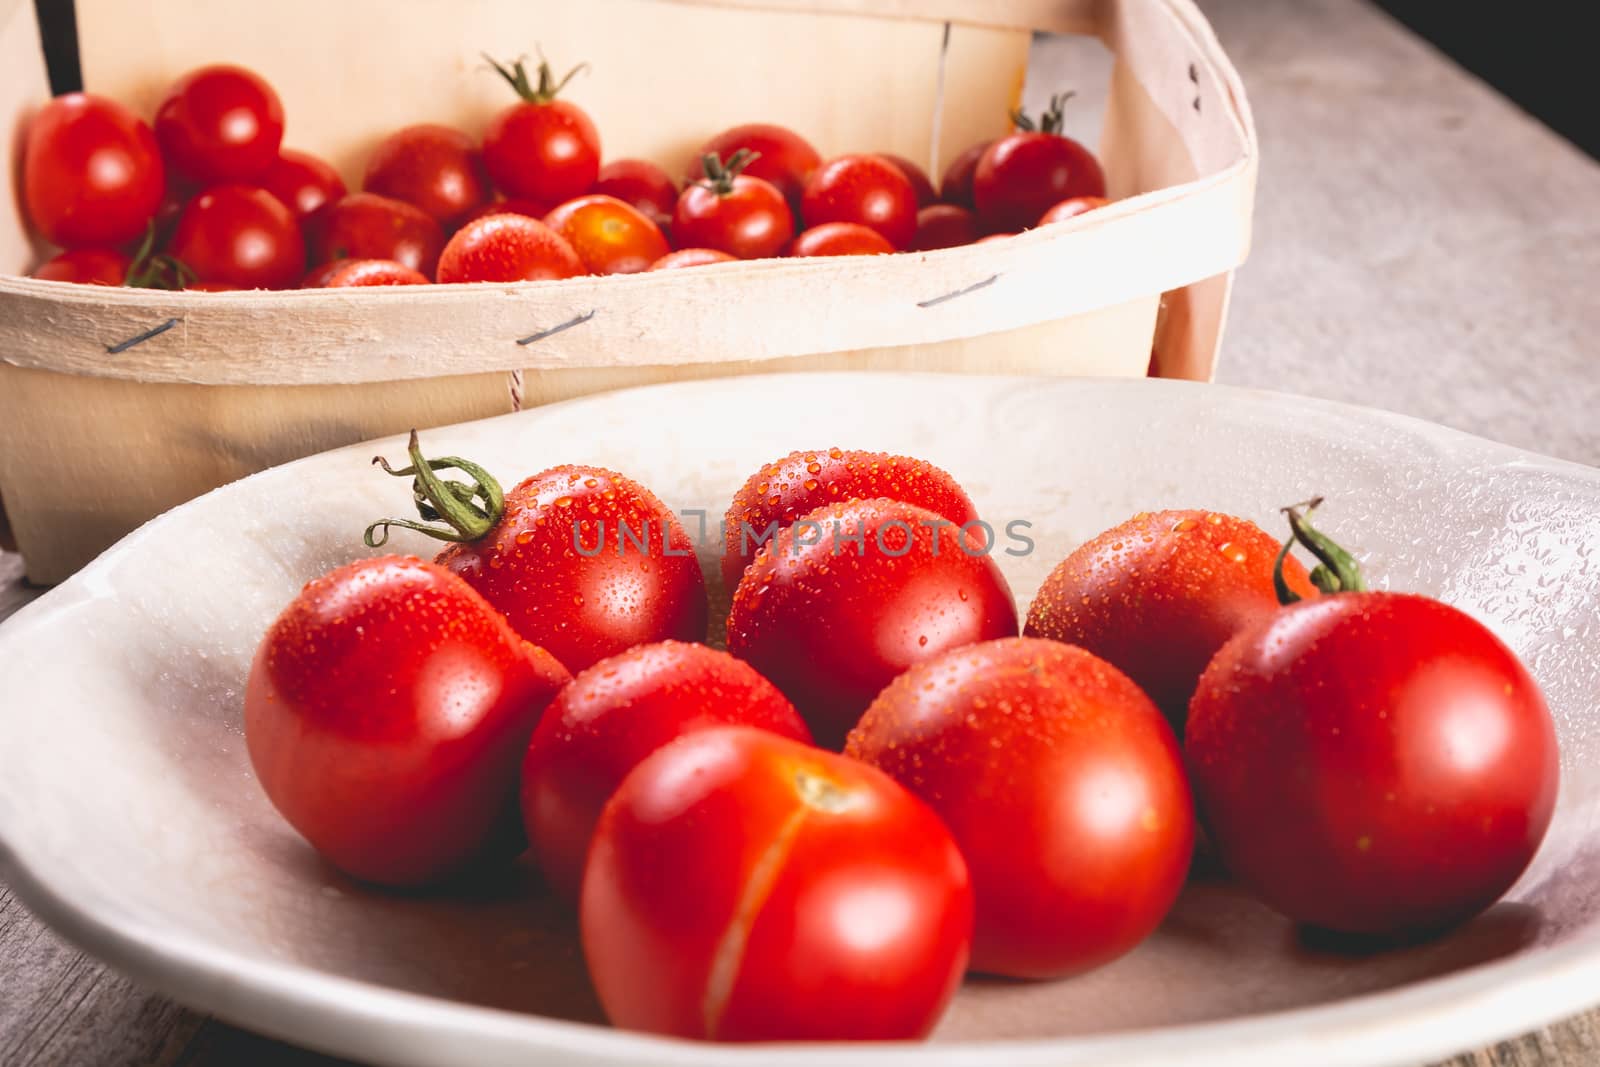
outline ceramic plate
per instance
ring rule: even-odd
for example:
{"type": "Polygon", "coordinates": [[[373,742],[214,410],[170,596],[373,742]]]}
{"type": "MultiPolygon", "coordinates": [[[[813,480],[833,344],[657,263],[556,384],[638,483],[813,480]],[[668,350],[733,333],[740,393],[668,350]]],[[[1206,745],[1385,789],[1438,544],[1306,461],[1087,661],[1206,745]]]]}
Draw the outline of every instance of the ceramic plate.
{"type": "MultiPolygon", "coordinates": [[[[969,980],[929,1045],[713,1047],[617,1032],[603,1026],[570,925],[521,873],[466,899],[384,895],[354,885],[321,862],[272,811],[252,777],[241,734],[241,689],[257,638],[306,579],[360,554],[363,524],[406,504],[406,485],[370,468],[373,454],[403,455],[399,438],[324,454],[232,484],[153,521],[0,628],[0,864],[14,890],[56,928],[132,975],[230,1021],[302,1044],[382,1064],[921,1064],[1342,1065],[1418,1062],[1530,1028],[1600,1000],[1600,618],[1600,474],[1383,413],[1263,393],[1183,383],[859,375],[745,378],[633,390],[426,433],[429,452],[472,456],[509,480],[564,461],[596,462],[634,475],[677,509],[706,511],[712,528],[737,484],[762,462],[799,447],[843,445],[924,455],[958,476],[991,522],[1029,521],[1036,551],[1000,560],[1023,607],[1050,566],[1078,542],[1141,509],[1188,505],[1241,513],[1277,530],[1276,506],[1327,493],[1324,522],[1360,545],[1376,585],[1430,592],[1487,620],[1526,659],[1545,688],[1563,741],[1563,788],[1554,824],[1538,858],[1506,902],[1442,941],[1360,958],[1299,938],[1291,927],[1223,882],[1194,883],[1159,932],[1130,956],[1080,979],[1032,984],[969,980]]],[[[430,543],[398,531],[399,548],[429,553],[430,543]]]]}

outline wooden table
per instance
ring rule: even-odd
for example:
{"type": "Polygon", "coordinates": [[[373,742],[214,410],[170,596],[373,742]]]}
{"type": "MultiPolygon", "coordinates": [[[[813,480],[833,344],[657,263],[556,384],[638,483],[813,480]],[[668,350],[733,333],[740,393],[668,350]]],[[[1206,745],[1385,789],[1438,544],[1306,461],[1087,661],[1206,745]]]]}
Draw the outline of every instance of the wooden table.
{"type": "MultiPolygon", "coordinates": [[[[1592,284],[1600,274],[1600,168],[1376,10],[1353,0],[1201,0],[1249,87],[1264,150],[1255,251],[1237,286],[1220,380],[1378,405],[1572,460],[1600,465],[1600,375],[1595,374],[1600,315],[1592,284]]],[[[323,1067],[338,1062],[253,1035],[185,1010],[83,956],[44,929],[0,886],[0,1063],[10,1067],[140,1065],[323,1067]]],[[[1573,1067],[1600,1061],[1600,1012],[1450,1061],[1452,1067],[1573,1067]]],[[[0,557],[0,618],[29,600],[15,557],[0,557]]]]}

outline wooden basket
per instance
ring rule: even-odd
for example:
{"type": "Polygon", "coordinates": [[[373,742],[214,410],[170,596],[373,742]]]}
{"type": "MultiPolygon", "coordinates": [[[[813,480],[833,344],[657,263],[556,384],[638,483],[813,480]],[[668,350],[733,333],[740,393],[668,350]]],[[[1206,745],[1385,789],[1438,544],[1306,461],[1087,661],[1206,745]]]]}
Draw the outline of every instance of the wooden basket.
{"type": "MultiPolygon", "coordinates": [[[[149,114],[176,75],[206,62],[235,61],[261,71],[281,92],[289,121],[286,143],[330,157],[356,188],[364,155],[383,134],[411,121],[443,121],[476,132],[507,96],[480,68],[482,49],[511,54],[539,47],[559,62],[586,58],[593,72],[569,93],[598,120],[608,158],[639,154],[677,169],[708,134],[739,121],[778,120],[806,133],[825,155],[876,148],[941,165],[968,143],[1002,134],[1033,32],[1097,35],[1113,55],[1099,150],[1116,204],[1078,219],[989,244],[887,257],[759,261],[644,275],[508,285],[214,294],[119,290],[0,276],[0,497],[32,580],[56,582],[143,520],[201,492],[274,463],[369,437],[499,413],[609,388],[693,376],[836,368],[1142,375],[1153,348],[1164,376],[1211,377],[1233,272],[1247,252],[1256,167],[1255,133],[1239,79],[1190,0],[459,0],[310,0],[123,3],[119,0],[76,0],[85,86],[149,114]]],[[[10,121],[2,147],[14,178],[25,124],[49,94],[31,0],[0,0],[0,97],[10,121]]],[[[13,197],[0,204],[0,270],[26,272],[46,251],[31,240],[13,197]]]]}

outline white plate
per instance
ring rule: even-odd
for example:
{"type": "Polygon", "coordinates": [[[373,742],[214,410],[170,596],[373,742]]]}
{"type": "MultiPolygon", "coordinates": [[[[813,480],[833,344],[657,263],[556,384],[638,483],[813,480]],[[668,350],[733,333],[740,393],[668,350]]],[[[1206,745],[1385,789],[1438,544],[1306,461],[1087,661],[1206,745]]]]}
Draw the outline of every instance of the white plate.
{"type": "Polygon", "coordinates": [[[399,438],[322,455],[232,484],[150,523],[0,628],[0,867],[19,895],[57,929],[134,976],[234,1022],[313,1047],[392,1065],[664,1062],[674,1064],[1188,1064],[1207,1059],[1234,1067],[1414,1062],[1527,1029],[1600,999],[1600,853],[1590,841],[1600,804],[1600,474],[1387,414],[1276,395],[1181,383],[820,375],[696,382],[613,394],[425,434],[429,452],[473,456],[509,481],[560,461],[599,462],[636,476],[676,508],[705,508],[714,524],[736,485],[760,463],[799,447],[870,447],[923,455],[956,474],[991,521],[1030,520],[1038,551],[1000,560],[1024,606],[1045,572],[1079,541],[1142,508],[1201,506],[1243,513],[1277,530],[1276,506],[1325,492],[1324,523],[1361,548],[1376,584],[1433,593],[1486,619],[1527,659],[1547,692],[1563,742],[1563,788],[1551,835],[1510,901],[1442,941],[1362,960],[1300,942],[1286,924],[1223,883],[1193,884],[1160,932],[1128,958],[1074,981],[1032,984],[969,981],[929,1046],[707,1047],[612,1031],[601,1026],[570,928],[518,875],[470,900],[381,895],[355,886],[321,863],[270,809],[250,772],[240,732],[240,690],[258,635],[307,578],[361,553],[362,525],[407,503],[407,484],[373,471],[370,456],[404,454],[399,438]]]}

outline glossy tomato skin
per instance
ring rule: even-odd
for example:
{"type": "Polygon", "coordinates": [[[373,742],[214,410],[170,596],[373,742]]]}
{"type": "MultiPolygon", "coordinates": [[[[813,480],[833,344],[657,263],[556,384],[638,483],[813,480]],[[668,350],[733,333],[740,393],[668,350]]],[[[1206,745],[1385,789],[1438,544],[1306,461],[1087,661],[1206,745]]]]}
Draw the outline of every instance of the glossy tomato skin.
{"type": "MultiPolygon", "coordinates": [[[[1180,735],[1197,679],[1215,653],[1234,634],[1279,609],[1271,575],[1280,544],[1254,523],[1231,515],[1201,510],[1171,510],[1137,515],[1076,548],[1045,578],[1028,612],[1024,633],[1084,647],[1127,674],[1160,706],[1180,735]]],[[[1285,577],[1291,589],[1305,598],[1317,595],[1303,567],[1292,556],[1285,561],[1285,577]]]]}
{"type": "Polygon", "coordinates": [[[194,271],[201,282],[219,282],[240,288],[284,289],[297,286],[304,270],[306,252],[301,232],[288,208],[264,188],[239,184],[227,184],[212,187],[190,201],[181,215],[169,247],[169,252],[194,271]]]}
{"type": "Polygon", "coordinates": [[[910,182],[916,195],[918,210],[938,201],[939,197],[930,180],[927,173],[921,166],[902,156],[878,152],[879,156],[894,165],[910,182]]]}
{"type": "Polygon", "coordinates": [[[983,155],[994,142],[984,141],[970,146],[955,157],[947,166],[941,180],[940,198],[943,202],[971,209],[974,207],[973,182],[978,164],[983,155]]]}
{"type": "Polygon", "coordinates": [[[592,192],[611,196],[623,201],[649,216],[660,226],[669,225],[679,194],[678,187],[661,167],[648,160],[625,158],[601,166],[592,192]]]}
{"type": "Polygon", "coordinates": [[[704,248],[683,248],[665,255],[652,264],[649,269],[653,271],[658,270],[703,266],[725,262],[736,262],[737,258],[719,250],[704,248]]]}
{"type": "Polygon", "coordinates": [[[743,661],[702,644],[670,641],[638,646],[601,661],[580,672],[549,706],[534,734],[523,763],[521,802],[524,822],[533,850],[550,886],[576,904],[588,849],[603,806],[633,768],[658,748],[687,733],[720,725],[751,725],[809,745],[812,737],[795,709],[774,686],[743,661]]]}
{"type": "Polygon", "coordinates": [[[325,221],[314,227],[313,261],[325,263],[337,259],[382,259],[396,261],[429,277],[434,273],[445,241],[442,229],[434,219],[414,206],[401,201],[371,193],[362,192],[346,195],[329,209],[325,221]]]}
{"type": "Polygon", "coordinates": [[[896,165],[878,156],[852,155],[830,160],[813,173],[804,190],[801,213],[808,228],[834,222],[857,223],[877,231],[896,249],[908,248],[915,235],[918,205],[915,191],[911,183],[896,165]]]}
{"type": "Polygon", "coordinates": [[[824,505],[783,530],[756,555],[733,594],[727,634],[727,650],[747,661],[781,689],[801,712],[818,743],[836,750],[879,690],[911,666],[952,648],[1017,634],[1017,618],[1010,589],[980,538],[969,538],[942,516],[908,503],[880,498],[824,505]]]}
{"type": "Polygon", "coordinates": [[[598,176],[601,149],[598,131],[587,113],[567,100],[553,99],[543,103],[524,101],[507,107],[491,122],[483,140],[483,159],[495,186],[508,196],[556,204],[589,191],[598,176]]]}
{"type": "Polygon", "coordinates": [[[63,252],[40,265],[31,275],[36,279],[109,286],[121,286],[125,284],[131,262],[128,256],[113,249],[93,248],[81,248],[63,252]]]}
{"type": "Polygon", "coordinates": [[[1203,675],[1191,708],[1186,753],[1203,819],[1227,867],[1272,907],[1296,921],[1347,933],[1406,937],[1438,931],[1470,918],[1504,895],[1531,861],[1549,823],[1558,788],[1559,756],[1553,725],[1539,688],[1512,652],[1472,617],[1432,599],[1403,593],[1337,593],[1294,605],[1239,634],[1221,650],[1203,675]]]}
{"type": "Polygon", "coordinates": [[[670,251],[670,245],[656,222],[642,211],[612,196],[601,194],[587,194],[559,206],[546,217],[545,223],[571,245],[590,274],[618,274],[643,272],[670,251]]]}
{"type": "Polygon", "coordinates": [[[695,155],[686,173],[686,186],[706,178],[702,162],[706,154],[714,154],[724,161],[742,148],[758,154],[743,171],[749,176],[767,181],[777,188],[793,211],[798,211],[806,179],[821,165],[821,157],[811,144],[792,130],[775,124],[753,123],[734,127],[724,131],[706,142],[695,155]]]}
{"type": "Polygon", "coordinates": [[[616,1026],[684,1037],[732,1041],[913,1039],[927,1035],[942,1013],[966,969],[972,922],[972,889],[962,857],[934,813],[878,770],[758,729],[724,727],[696,732],[656,751],[633,770],[603,810],[583,882],[580,916],[584,951],[601,1003],[616,1026]]]}
{"type": "Polygon", "coordinates": [[[1102,196],[1075,196],[1059,202],[1046,211],[1039,219],[1037,225],[1042,226],[1072,218],[1107,205],[1110,201],[1102,196]]]}
{"type": "Polygon", "coordinates": [[[437,560],[479,590],[527,639],[547,649],[575,672],[636,645],[665,640],[701,641],[708,625],[705,584],[689,537],[668,508],[646,488],[621,474],[596,467],[567,464],[533,475],[505,494],[505,514],[489,535],[473,543],[450,545],[437,560]]]}
{"type": "Polygon", "coordinates": [[[285,148],[261,179],[261,185],[288,207],[298,222],[303,226],[325,209],[345,196],[348,190],[338,172],[324,160],[312,154],[285,148]]]}
{"type": "Polygon", "coordinates": [[[1058,134],[1029,131],[1014,133],[993,143],[982,155],[973,176],[973,200],[978,216],[989,230],[1017,231],[1034,225],[1047,210],[1064,199],[1082,196],[1104,197],[1106,192],[1103,173],[1093,154],[1078,141],[1058,134]]]}
{"type": "Polygon", "coordinates": [[[492,214],[516,214],[543,221],[556,205],[520,198],[489,201],[470,211],[457,222],[456,229],[464,228],[468,223],[492,214]]]}
{"type": "Polygon", "coordinates": [[[856,223],[832,222],[811,227],[797,235],[786,251],[787,256],[806,257],[892,254],[897,250],[877,231],[856,223]]]}
{"type": "Polygon", "coordinates": [[[978,240],[981,234],[977,219],[970,210],[953,204],[934,204],[920,209],[917,216],[917,230],[911,246],[913,250],[924,251],[970,244],[978,240]]]}
{"type": "Polygon", "coordinates": [[[732,179],[732,191],[721,193],[703,183],[691,184],[684,189],[675,208],[672,225],[673,238],[680,246],[711,248],[744,260],[776,257],[794,234],[794,218],[782,194],[776,186],[745,173],[741,173],[732,179]]]}
{"type": "Polygon", "coordinates": [[[275,807],[329,861],[357,879],[393,886],[415,886],[437,881],[482,858],[495,833],[515,811],[518,765],[542,709],[570,676],[552,656],[520,639],[479,595],[440,567],[412,558],[388,556],[348,564],[308,584],[270,627],[255,656],[245,692],[245,738],[256,776],[275,807]]]}
{"type": "Polygon", "coordinates": [[[734,495],[722,521],[723,547],[721,570],[726,588],[733,590],[759,549],[777,533],[768,526],[789,527],[808,512],[824,505],[865,498],[886,498],[920,506],[961,527],[980,519],[974,503],[952,476],[927,461],[880,452],[834,448],[796,451],[753,472],[734,495]]]}
{"type": "Polygon", "coordinates": [[[252,71],[233,65],[211,65],[191,71],[174,84],[156,114],[155,133],[164,154],[178,172],[196,183],[259,182],[278,159],[284,127],[283,105],[270,85],[252,71]]]}
{"type": "Polygon", "coordinates": [[[128,109],[113,101],[80,92],[55,98],[41,108],[28,127],[22,171],[22,197],[30,222],[52,243],[66,247],[117,245],[138,238],[148,227],[162,201],[165,190],[165,169],[152,130],[128,109]]]}
{"type": "Polygon", "coordinates": [[[1085,650],[1050,641],[1016,637],[953,650],[915,666],[889,684],[851,732],[844,753],[880,768],[930,805],[954,834],[972,873],[977,909],[972,965],[975,970],[1026,978],[1054,978],[1099,966],[1129,951],[1153,931],[1178,898],[1190,861],[1196,831],[1190,793],[1176,739],[1158,709],[1128,678],[1085,650]]]}
{"type": "Polygon", "coordinates": [[[516,214],[492,214],[470,222],[453,235],[440,255],[436,278],[440,283],[533,281],[563,279],[587,273],[585,265],[568,242],[540,221],[516,214]]]}
{"type": "Polygon", "coordinates": [[[306,287],[326,287],[333,288],[428,284],[430,280],[420,273],[394,261],[382,260],[344,260],[335,262],[334,268],[319,282],[319,286],[301,286],[306,287]]]}
{"type": "Polygon", "coordinates": [[[413,204],[447,228],[489,199],[488,176],[476,144],[464,132],[439,124],[418,124],[402,128],[381,141],[370,156],[363,181],[364,190],[413,204]]]}

